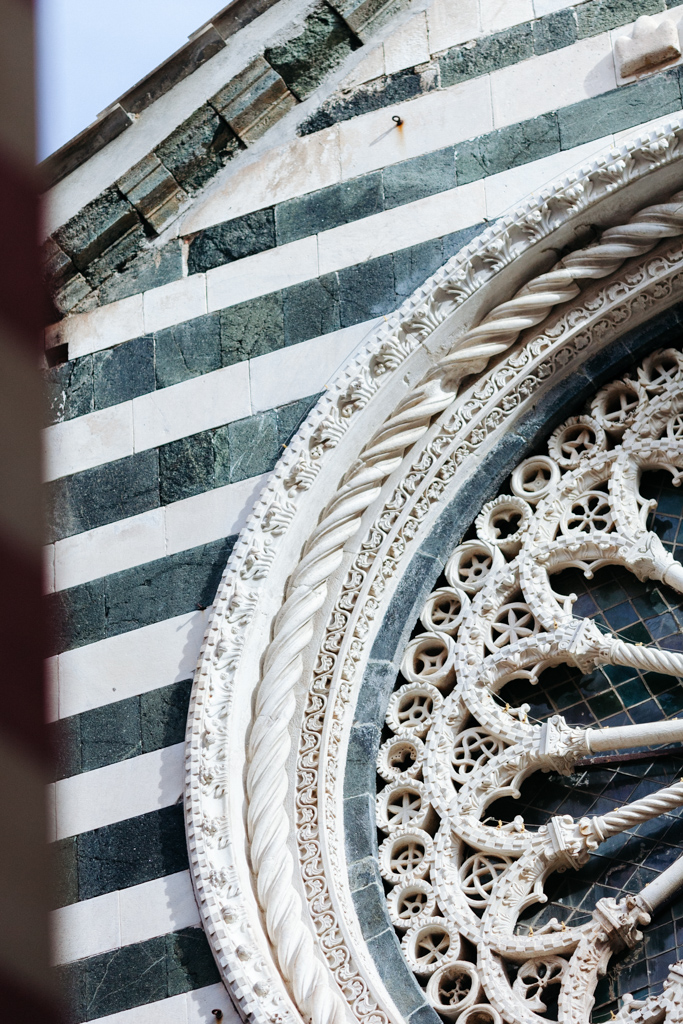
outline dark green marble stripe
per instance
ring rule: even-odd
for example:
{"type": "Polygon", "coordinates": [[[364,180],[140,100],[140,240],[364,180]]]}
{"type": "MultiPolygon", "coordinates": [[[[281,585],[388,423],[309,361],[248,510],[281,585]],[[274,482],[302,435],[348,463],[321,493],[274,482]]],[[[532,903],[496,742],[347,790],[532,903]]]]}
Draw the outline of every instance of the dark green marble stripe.
{"type": "Polygon", "coordinates": [[[229,537],[174,554],[49,595],[46,599],[46,611],[51,655],[83,646],[211,605],[236,537],[229,537]]]}
{"type": "MultiPolygon", "coordinates": [[[[445,148],[205,229],[191,241],[188,260],[190,273],[202,272],[225,263],[384,211],[547,157],[681,109],[681,69],[675,68],[612,91],[445,148]]],[[[52,368],[46,375],[50,423],[70,419],[144,394],[392,311],[406,295],[400,284],[400,268],[391,282],[391,262],[404,263],[427,246],[438,247],[438,239],[230,307],[52,368]]],[[[450,239],[461,239],[459,247],[485,227],[480,223],[443,240],[443,263],[455,250],[450,239]]]]}
{"type": "Polygon", "coordinates": [[[64,1024],[78,1024],[218,983],[220,978],[206,935],[201,928],[190,927],[70,963],[57,969],[57,977],[67,1005],[64,1024]]]}
{"type": "Polygon", "coordinates": [[[203,492],[272,471],[280,454],[319,397],[314,395],[278,408],[186,437],[177,441],[56,480],[47,485],[50,518],[48,540],[52,542],[148,511],[203,492]]]}
{"type": "MultiPolygon", "coordinates": [[[[48,421],[54,423],[72,419],[258,356],[277,351],[393,311],[432,273],[486,226],[482,222],[446,236],[295,285],[213,313],[202,316],[97,353],[75,359],[49,369],[45,374],[48,421]]],[[[430,172],[420,157],[414,166],[392,176],[392,195],[396,200],[403,190],[412,190],[418,181],[430,180],[430,172]]]]}
{"type": "Polygon", "coordinates": [[[51,846],[54,868],[53,873],[57,883],[54,895],[55,907],[61,907],[133,886],[189,868],[184,826],[183,807],[178,804],[153,811],[55,842],[51,846]]]}
{"type": "Polygon", "coordinates": [[[192,684],[188,679],[56,721],[48,726],[55,758],[54,779],[59,780],[160,749],[183,741],[192,684]]]}

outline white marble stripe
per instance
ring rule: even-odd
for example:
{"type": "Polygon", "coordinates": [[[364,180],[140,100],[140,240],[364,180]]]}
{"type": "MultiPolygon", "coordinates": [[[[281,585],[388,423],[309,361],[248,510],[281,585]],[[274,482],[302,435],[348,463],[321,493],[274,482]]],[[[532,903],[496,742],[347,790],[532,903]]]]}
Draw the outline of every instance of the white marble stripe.
{"type": "Polygon", "coordinates": [[[207,1024],[215,1019],[212,1015],[213,1008],[222,1010],[224,1024],[241,1024],[241,1019],[232,1003],[225,987],[221,984],[215,984],[186,993],[136,1007],[97,1019],[99,1024],[207,1024]]]}
{"type": "MultiPolygon", "coordinates": [[[[608,32],[483,77],[391,107],[405,119],[400,131],[386,131],[390,111],[383,109],[338,124],[344,180],[402,161],[528,118],[617,87],[608,32]],[[521,66],[534,88],[517,88],[514,75],[521,66]],[[568,63],[568,75],[561,75],[557,61],[568,63]],[[526,102],[531,89],[535,98],[531,114],[526,102]]],[[[185,302],[190,309],[204,292],[200,279],[206,279],[209,310],[233,304],[316,275],[312,235],[305,239],[237,261],[190,278],[85,313],[74,315],[48,329],[60,343],[68,343],[70,358],[106,348],[141,335],[145,329],[144,306],[149,321],[161,298],[171,295],[180,320],[185,302]]],[[[424,207],[408,204],[368,218],[374,226],[380,216],[384,231],[398,231],[406,218],[406,229],[401,238],[403,248],[425,239],[420,217],[411,219],[411,206],[422,212],[424,207]]],[[[220,189],[213,188],[206,201],[214,204],[212,213],[201,214],[201,207],[193,206],[192,221],[181,227],[183,232],[199,230],[237,214],[220,205],[220,189]]],[[[343,225],[323,233],[327,247],[348,238],[348,229],[356,230],[356,225],[343,225]]],[[[342,268],[368,258],[366,240],[358,248],[350,247],[342,268]]],[[[492,181],[512,172],[505,171],[484,180],[485,192],[497,185],[492,181]]],[[[439,205],[443,193],[429,198],[439,205]]],[[[567,167],[575,161],[567,150],[567,167]]],[[[452,190],[457,202],[459,189],[452,190]]],[[[224,186],[230,192],[230,180],[224,186]]]]}
{"type": "MultiPolygon", "coordinates": [[[[366,325],[357,325],[177,384],[104,410],[48,427],[45,432],[47,479],[54,479],[141,451],[300,397],[303,389],[307,394],[322,387],[341,360],[333,357],[337,349],[350,351],[351,344],[369,329],[366,325]],[[284,377],[276,370],[285,364],[292,369],[284,377]],[[252,388],[246,386],[243,374],[249,370],[252,388]],[[321,362],[317,356],[324,351],[328,355],[321,362]]],[[[356,264],[496,216],[518,201],[518,195],[538,187],[613,143],[612,135],[434,196],[321,233],[317,238],[320,265],[325,272],[356,264]]],[[[281,260],[283,247],[209,271],[209,305],[213,310],[231,303],[246,281],[259,281],[258,274],[244,272],[266,256],[271,263],[281,260]]]]}
{"type": "Polygon", "coordinates": [[[67,906],[51,912],[51,925],[53,963],[60,964],[71,962],[184,928],[201,925],[189,872],[186,870],[67,906]]]}
{"type": "Polygon", "coordinates": [[[263,474],[190,497],[56,542],[46,548],[45,560],[48,570],[52,569],[52,582],[47,592],[59,591],[74,586],[237,533],[241,530],[267,475],[263,474]]]}
{"type": "Polygon", "coordinates": [[[207,623],[208,611],[197,610],[56,655],[48,660],[48,720],[53,721],[138,695],[192,676],[207,623]]]}
{"type": "Polygon", "coordinates": [[[64,779],[50,785],[54,790],[56,839],[61,839],[95,829],[174,804],[181,799],[184,779],[184,743],[179,743],[162,749],[64,779]]]}
{"type": "MultiPolygon", "coordinates": [[[[256,358],[208,373],[103,410],[88,414],[45,428],[46,480],[53,480],[249,416],[253,411],[251,373],[273,378],[268,409],[283,405],[319,391],[374,324],[374,320],[343,329],[256,358]],[[282,364],[284,357],[290,370],[284,377],[275,372],[282,364]]],[[[259,412],[265,408],[259,401],[259,412]]]]}
{"type": "MultiPolygon", "coordinates": [[[[324,163],[329,183],[349,180],[361,174],[479,136],[506,123],[503,106],[511,79],[523,110],[520,121],[532,115],[525,112],[530,99],[528,90],[521,88],[521,80],[529,77],[533,83],[534,103],[547,112],[558,102],[558,80],[562,85],[563,106],[615,88],[616,82],[611,56],[610,33],[605,33],[541,57],[533,57],[499,71],[341,122],[326,131],[299,138],[272,149],[248,167],[235,167],[221,173],[178,222],[178,234],[187,235],[252,211],[321,189],[319,166],[324,163]],[[391,130],[391,115],[399,114],[404,122],[400,132],[391,130]],[[516,84],[517,69],[520,73],[520,89],[516,84]],[[335,163],[342,171],[334,176],[335,163]]],[[[464,35],[461,41],[533,18],[530,0],[485,0],[492,9],[482,16],[486,29],[473,32],[464,35]]],[[[446,5],[448,19],[461,16],[463,3],[446,5]]],[[[435,37],[431,50],[442,50],[454,41],[435,37]]]]}

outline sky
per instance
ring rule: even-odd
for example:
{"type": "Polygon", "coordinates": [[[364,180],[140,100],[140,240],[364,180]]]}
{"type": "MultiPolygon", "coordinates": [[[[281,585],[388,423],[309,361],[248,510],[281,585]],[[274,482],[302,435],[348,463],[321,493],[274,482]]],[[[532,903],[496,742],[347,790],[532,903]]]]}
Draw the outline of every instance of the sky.
{"type": "Polygon", "coordinates": [[[125,91],[180,47],[187,37],[226,5],[229,0],[37,0],[38,102],[38,155],[41,160],[80,132],[125,91]]]}

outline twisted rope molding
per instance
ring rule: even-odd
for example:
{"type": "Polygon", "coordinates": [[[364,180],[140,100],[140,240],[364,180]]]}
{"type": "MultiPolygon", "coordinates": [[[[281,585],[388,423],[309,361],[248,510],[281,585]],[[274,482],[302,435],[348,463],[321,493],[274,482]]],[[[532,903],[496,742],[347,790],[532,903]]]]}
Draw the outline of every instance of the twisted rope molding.
{"type": "MultiPolygon", "coordinates": [[[[272,968],[264,964],[253,938],[259,925],[252,925],[239,884],[229,882],[230,913],[225,906],[224,877],[237,878],[231,865],[235,855],[217,859],[227,867],[214,867],[213,855],[209,854],[204,826],[209,797],[203,795],[199,775],[202,765],[203,722],[224,722],[220,735],[226,737],[225,724],[230,708],[234,676],[254,607],[252,591],[248,594],[251,606],[243,600],[241,578],[250,579],[248,568],[257,533],[262,529],[298,454],[307,451],[314,427],[334,412],[348,383],[368,375],[367,369],[385,344],[399,341],[376,389],[397,370],[410,351],[468,298],[494,278],[498,271],[557,228],[610,193],[679,158],[680,125],[676,122],[624,143],[539,194],[486,231],[450,260],[393,314],[348,361],[295,438],[266,485],[231,556],[218,591],[213,620],[201,650],[189,718],[192,727],[187,746],[187,824],[191,863],[200,909],[221,970],[244,1012],[258,1021],[270,1019],[262,974],[254,976],[253,963],[268,975],[272,968]],[[213,680],[218,622],[232,623],[237,653],[228,673],[213,680]],[[261,991],[257,1000],[253,996],[255,979],[261,991]]],[[[288,521],[276,536],[276,546],[285,544],[288,521]]],[[[221,847],[228,853],[233,848],[228,827],[221,847]]],[[[271,985],[278,989],[280,984],[271,972],[271,985]]],[[[290,1014],[281,1004],[276,1012],[290,1014]]]]}
{"type": "Polygon", "coordinates": [[[591,827],[601,843],[611,837],[636,826],[652,818],[678,808],[683,804],[683,782],[679,782],[671,786],[661,789],[656,793],[626,805],[619,809],[591,819],[591,827]]]}
{"type": "Polygon", "coordinates": [[[315,1024],[340,1024],[343,1005],[315,954],[312,934],[301,918],[301,900],[293,885],[294,861],[286,846],[289,824],[284,802],[288,786],[286,765],[291,746],[289,726],[295,710],[295,689],[303,676],[303,652],[313,635],[313,620],[327,597],[327,581],[342,562],[344,547],[359,529],[363,513],[379,495],[382,484],[400,464],[406,452],[426,432],[434,418],[449,406],[457,394],[459,380],[473,360],[485,362],[506,350],[526,327],[537,325],[557,306],[579,295],[578,281],[604,278],[620,268],[627,259],[647,253],[662,239],[683,235],[683,192],[675,193],[667,203],[643,208],[626,225],[613,227],[603,233],[599,244],[573,253],[550,271],[524,286],[512,299],[498,306],[460,339],[457,350],[441,361],[426,384],[404,399],[363,450],[357,467],[342,480],[340,494],[328,505],[303,552],[302,560],[287,589],[285,601],[275,620],[275,633],[265,656],[264,672],[258,691],[254,726],[249,744],[247,777],[248,831],[259,900],[282,972],[292,986],[296,1003],[315,1024]]]}

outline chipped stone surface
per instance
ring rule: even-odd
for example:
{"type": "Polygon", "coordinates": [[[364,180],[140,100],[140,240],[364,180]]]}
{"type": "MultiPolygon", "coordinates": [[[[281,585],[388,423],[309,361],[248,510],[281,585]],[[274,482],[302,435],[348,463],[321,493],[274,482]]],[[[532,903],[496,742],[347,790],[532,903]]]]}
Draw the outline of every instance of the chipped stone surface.
{"type": "Polygon", "coordinates": [[[211,99],[211,104],[246,144],[256,141],[275,123],[297,104],[297,99],[289,90],[284,81],[262,57],[258,57],[211,99]]]}
{"type": "Polygon", "coordinates": [[[282,77],[293,94],[301,101],[310,95],[332,69],[338,66],[350,53],[361,45],[340,15],[325,3],[320,3],[306,19],[302,31],[282,45],[266,50],[265,55],[267,61],[282,77]]]}
{"type": "Polygon", "coordinates": [[[622,36],[615,41],[614,48],[618,70],[622,78],[646,72],[681,58],[681,52],[678,29],[673,21],[667,18],[658,22],[652,17],[643,14],[636,22],[631,36],[622,36]]]}

